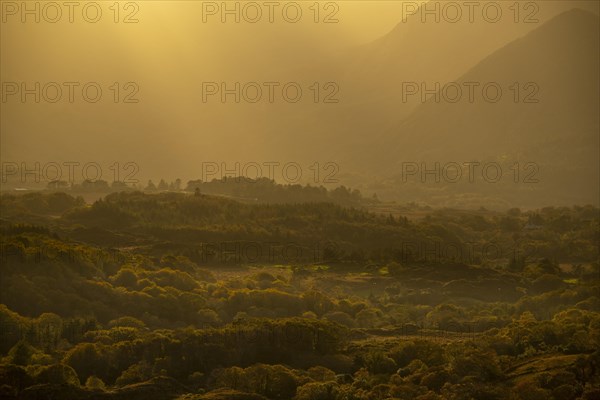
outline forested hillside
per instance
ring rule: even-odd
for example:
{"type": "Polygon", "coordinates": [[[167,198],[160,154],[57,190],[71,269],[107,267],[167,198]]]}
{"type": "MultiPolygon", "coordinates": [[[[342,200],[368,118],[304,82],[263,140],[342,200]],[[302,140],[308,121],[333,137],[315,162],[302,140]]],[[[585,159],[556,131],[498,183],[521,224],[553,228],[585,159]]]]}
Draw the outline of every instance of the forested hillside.
{"type": "Polygon", "coordinates": [[[599,392],[600,301],[598,294],[598,209],[593,207],[551,208],[527,212],[514,209],[506,213],[430,210],[424,215],[391,216],[325,203],[277,205],[241,203],[217,197],[167,193],[150,195],[136,192],[112,194],[90,206],[66,194],[2,195],[0,309],[3,397],[7,398],[171,399],[534,399],[593,399],[599,392]]]}

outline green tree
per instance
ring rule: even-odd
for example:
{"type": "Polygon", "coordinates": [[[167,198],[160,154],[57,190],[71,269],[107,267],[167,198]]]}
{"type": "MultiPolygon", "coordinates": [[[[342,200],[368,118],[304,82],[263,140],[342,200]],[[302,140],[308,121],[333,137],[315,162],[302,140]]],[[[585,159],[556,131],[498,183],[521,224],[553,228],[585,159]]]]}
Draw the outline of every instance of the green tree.
{"type": "Polygon", "coordinates": [[[106,390],[106,386],[104,382],[99,378],[93,375],[87,378],[85,385],[88,389],[97,390],[106,390]]]}
{"type": "Polygon", "coordinates": [[[37,350],[31,346],[25,340],[21,340],[11,348],[9,352],[9,356],[13,364],[25,366],[29,364],[32,356],[37,350]]]}

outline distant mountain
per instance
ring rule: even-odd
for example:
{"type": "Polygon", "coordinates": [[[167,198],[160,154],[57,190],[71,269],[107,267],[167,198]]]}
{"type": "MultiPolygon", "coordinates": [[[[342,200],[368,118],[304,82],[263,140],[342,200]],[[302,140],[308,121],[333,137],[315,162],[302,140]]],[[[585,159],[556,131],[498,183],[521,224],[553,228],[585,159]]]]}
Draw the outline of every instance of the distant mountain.
{"type": "MultiPolygon", "coordinates": [[[[395,127],[398,121],[410,115],[420,104],[417,95],[403,100],[402,87],[404,82],[429,82],[429,88],[436,82],[442,84],[455,80],[479,62],[504,46],[528,34],[574,6],[597,13],[598,5],[588,1],[537,1],[537,8],[532,16],[538,23],[515,23],[513,14],[507,5],[503,7],[504,17],[497,23],[488,23],[483,20],[480,12],[475,14],[473,23],[469,22],[466,14],[460,21],[453,23],[441,18],[438,24],[430,15],[424,22],[419,11],[406,16],[386,35],[370,43],[342,52],[336,57],[317,62],[312,61],[299,68],[299,75],[318,77],[320,81],[335,80],[339,85],[339,104],[313,107],[303,111],[302,118],[290,117],[285,122],[292,120],[305,140],[300,140],[295,150],[304,149],[311,154],[318,154],[335,159],[344,159],[346,168],[352,166],[358,152],[370,144],[374,133],[395,127]]],[[[290,138],[281,134],[281,127],[273,131],[277,150],[290,138]]],[[[521,10],[521,19],[533,10],[521,10]]],[[[487,3],[497,2],[483,1],[479,5],[482,10],[487,3]]]]}
{"type": "MultiPolygon", "coordinates": [[[[469,101],[468,90],[464,89],[462,97],[457,103],[447,102],[442,94],[437,101],[434,97],[418,107],[413,114],[372,138],[374,145],[367,151],[360,149],[365,168],[375,175],[383,176],[401,173],[401,162],[461,162],[493,160],[532,162],[539,166],[540,187],[547,189],[553,188],[572,199],[597,201],[598,187],[588,182],[598,182],[599,128],[599,45],[600,19],[594,14],[576,9],[561,14],[524,37],[514,41],[487,57],[455,82],[463,89],[468,81],[481,84],[474,92],[474,102],[469,101]],[[503,94],[499,102],[485,101],[481,88],[490,81],[502,88],[503,94]],[[518,83],[519,92],[517,101],[514,83],[518,83]],[[566,181],[571,190],[565,190],[566,181]]],[[[449,90],[447,98],[453,97],[456,92],[449,90]]],[[[495,97],[495,90],[491,89],[489,98],[495,97]]]]}
{"type": "MultiPolygon", "coordinates": [[[[320,32],[290,24],[278,32],[266,26],[255,32],[253,26],[218,24],[214,27],[196,24],[191,32],[184,23],[195,23],[194,15],[189,8],[168,15],[181,21],[180,28],[159,33],[148,24],[139,24],[133,32],[140,37],[136,53],[109,24],[73,34],[71,27],[55,28],[48,24],[35,24],[17,45],[3,40],[2,72],[8,80],[34,82],[98,81],[105,90],[101,102],[91,104],[81,98],[79,90],[77,101],[69,103],[63,90],[63,102],[19,102],[16,96],[2,106],[0,155],[5,162],[61,162],[72,160],[101,163],[105,180],[112,178],[111,164],[133,162],[139,165],[139,181],[154,177],[194,179],[203,162],[238,162],[293,161],[305,166],[334,162],[339,165],[341,184],[357,188],[358,180],[346,178],[350,172],[367,183],[394,175],[396,158],[436,157],[447,148],[449,157],[475,152],[482,146],[493,154],[475,154],[477,158],[514,150],[499,139],[507,135],[535,160],[567,158],[556,165],[573,165],[562,150],[572,148],[579,139],[582,154],[574,158],[582,163],[597,143],[590,140],[597,97],[592,89],[597,79],[597,60],[587,60],[597,54],[597,33],[588,23],[569,25],[546,34],[551,20],[574,5],[596,13],[600,3],[588,1],[537,1],[518,4],[538,4],[537,23],[516,23],[505,6],[506,17],[498,24],[462,21],[458,23],[422,21],[419,14],[409,16],[397,15],[399,23],[382,38],[358,47],[343,49],[322,44],[331,39],[320,32]],[[416,95],[404,102],[402,98],[402,81],[446,82],[461,79],[536,81],[540,87],[540,104],[420,104],[416,95]],[[231,88],[234,82],[262,81],[300,82],[304,92],[302,101],[293,104],[282,100],[280,84],[275,102],[236,103],[231,95],[224,104],[219,95],[205,103],[202,99],[202,81],[223,81],[231,88]],[[115,101],[110,86],[119,81],[123,98],[130,93],[123,86],[133,80],[139,88],[134,105],[115,101]],[[66,44],[54,51],[34,51],[23,66],[6,61],[18,59],[19,49],[46,43],[49,50],[54,42],[66,44]],[[340,102],[323,104],[324,97],[333,93],[324,83],[335,82],[340,90],[332,96],[340,102]],[[93,57],[77,57],[88,43],[98,43],[93,57]],[[315,81],[320,82],[318,103],[313,102],[315,81]],[[560,149],[559,155],[537,154],[550,149],[560,149]],[[582,92],[569,82],[578,78],[582,92]],[[531,42],[531,50],[517,48],[531,42]],[[452,135],[456,140],[443,140],[444,135],[452,135]],[[577,135],[565,135],[567,128],[577,135]]],[[[312,173],[306,167],[302,183],[308,183],[312,173]]],[[[383,192],[362,186],[362,193],[383,192]]]]}

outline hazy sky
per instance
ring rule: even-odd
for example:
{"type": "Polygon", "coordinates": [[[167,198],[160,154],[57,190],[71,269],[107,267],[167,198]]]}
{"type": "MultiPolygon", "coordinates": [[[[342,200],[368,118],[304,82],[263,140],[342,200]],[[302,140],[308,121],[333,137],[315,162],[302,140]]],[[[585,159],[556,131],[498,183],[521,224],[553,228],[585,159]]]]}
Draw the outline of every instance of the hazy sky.
{"type": "MultiPolygon", "coordinates": [[[[113,2],[99,2],[103,14],[97,23],[86,22],[80,6],[74,12],[74,23],[69,23],[68,9],[61,9],[62,17],[56,24],[45,21],[56,17],[55,9],[41,10],[41,22],[35,23],[31,14],[23,24],[21,10],[5,8],[7,3],[21,6],[22,2],[2,2],[4,22],[0,26],[0,64],[3,82],[49,83],[78,82],[74,103],[64,100],[69,95],[64,89],[62,101],[34,103],[31,95],[24,104],[15,96],[2,103],[0,153],[4,161],[32,161],[96,160],[106,166],[114,161],[139,163],[141,177],[194,178],[190,160],[218,160],[223,158],[265,161],[269,137],[291,135],[274,149],[286,158],[307,157],[311,154],[294,155],[293,151],[303,131],[290,133],[291,128],[319,113],[329,113],[333,106],[288,104],[206,104],[202,102],[202,81],[270,81],[317,80],[334,81],[339,77],[328,75],[327,60],[341,54],[359,57],[360,51],[352,46],[369,43],[389,33],[404,18],[402,1],[342,1],[298,2],[303,13],[298,23],[288,23],[283,16],[281,2],[274,10],[274,23],[268,22],[268,9],[262,6],[263,17],[258,23],[234,23],[231,15],[225,24],[221,22],[221,2],[171,1],[119,2],[118,16],[112,8],[113,2]],[[97,82],[103,90],[102,100],[93,104],[81,100],[81,87],[88,82],[97,82]],[[119,89],[119,103],[112,102],[115,81],[119,89]],[[123,100],[129,93],[138,103],[124,104],[123,100]],[[137,19],[137,23],[123,23],[127,17],[137,19]],[[323,23],[328,18],[337,23],[323,23]]],[[[488,24],[489,35],[473,39],[484,44],[478,47],[482,57],[539,25],[505,23],[502,27],[488,24]]],[[[563,10],[578,6],[590,7],[598,2],[570,1],[566,2],[539,2],[554,15],[557,3],[563,10]]],[[[401,54],[407,49],[382,46],[380,51],[401,54]]],[[[256,11],[248,7],[246,16],[253,18],[256,11]]],[[[291,8],[285,16],[293,19],[295,9],[291,8]]],[[[396,35],[412,34],[402,27],[396,35]]],[[[365,76],[359,71],[354,80],[359,81],[365,76]]],[[[87,17],[93,19],[95,10],[88,10],[87,17]]],[[[406,63],[410,63],[413,54],[406,54],[406,63]]],[[[315,119],[314,126],[322,124],[320,119],[315,119]]],[[[419,35],[413,41],[419,46],[419,35]]]]}
{"type": "MultiPolygon", "coordinates": [[[[51,19],[57,14],[53,9],[40,10],[40,23],[34,23],[34,15],[26,15],[26,23],[21,22],[22,10],[3,9],[0,40],[2,80],[13,82],[80,82],[99,82],[104,89],[103,100],[95,104],[83,103],[80,96],[72,105],[64,101],[34,104],[31,96],[25,104],[13,100],[2,104],[2,155],[4,159],[19,160],[26,155],[28,159],[70,159],[74,156],[103,158],[108,150],[117,158],[131,154],[141,157],[136,149],[153,144],[146,152],[189,149],[191,140],[200,153],[216,139],[204,133],[202,128],[215,112],[199,112],[202,105],[197,99],[199,81],[224,79],[275,80],[280,73],[290,75],[290,69],[317,61],[321,56],[332,55],[358,43],[369,42],[390,31],[401,18],[401,2],[365,2],[361,1],[321,2],[317,24],[312,2],[300,2],[303,14],[299,23],[287,23],[279,6],[273,12],[275,23],[269,23],[266,10],[258,23],[234,23],[231,15],[225,24],[221,23],[220,14],[203,16],[203,2],[183,1],[136,2],[137,8],[120,8],[119,23],[114,23],[115,13],[108,2],[101,2],[102,16],[97,23],[87,23],[79,7],[73,13],[74,23],[69,23],[68,9],[62,8],[62,18],[56,23],[48,23],[44,17],[51,19]],[[113,93],[108,88],[113,81],[122,84],[132,81],[139,85],[138,104],[112,104],[103,101],[113,93]],[[119,139],[107,150],[100,150],[99,144],[119,139]],[[138,23],[122,23],[127,16],[137,19],[138,23]],[[179,143],[173,142],[175,131],[179,134],[179,143]],[[328,17],[337,23],[322,23],[328,17]],[[125,132],[133,133],[130,140],[125,132]],[[148,141],[140,142],[140,135],[148,141]]],[[[222,138],[235,134],[232,129],[223,129],[222,138]]],[[[86,11],[93,19],[95,9],[86,11]]],[[[292,7],[286,15],[294,16],[292,7]]]]}

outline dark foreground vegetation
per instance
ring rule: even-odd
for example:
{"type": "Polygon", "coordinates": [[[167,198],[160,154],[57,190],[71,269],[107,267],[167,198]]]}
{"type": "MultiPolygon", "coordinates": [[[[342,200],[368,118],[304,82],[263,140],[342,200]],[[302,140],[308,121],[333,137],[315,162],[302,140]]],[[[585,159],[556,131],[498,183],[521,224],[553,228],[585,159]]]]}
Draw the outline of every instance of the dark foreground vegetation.
{"type": "Polygon", "coordinates": [[[146,194],[134,192],[112,194],[88,207],[82,200],[62,193],[7,195],[1,197],[0,354],[0,399],[334,399],[567,400],[600,398],[600,310],[598,246],[600,240],[598,209],[591,206],[503,212],[440,210],[392,215],[325,203],[279,204],[247,204],[210,196],[174,193],[146,194]]]}

